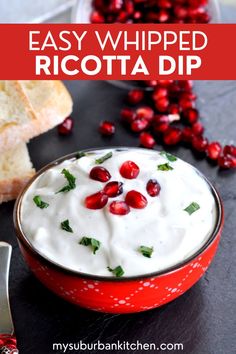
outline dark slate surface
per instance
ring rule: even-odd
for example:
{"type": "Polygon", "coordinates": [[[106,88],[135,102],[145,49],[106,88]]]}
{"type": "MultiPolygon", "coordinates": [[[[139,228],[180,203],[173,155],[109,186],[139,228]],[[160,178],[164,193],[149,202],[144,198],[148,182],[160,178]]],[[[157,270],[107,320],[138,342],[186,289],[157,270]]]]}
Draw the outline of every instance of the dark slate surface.
{"type": "MultiPolygon", "coordinates": [[[[10,242],[14,248],[10,280],[10,295],[13,314],[21,354],[52,354],[52,342],[77,342],[81,340],[91,343],[99,340],[103,342],[125,341],[134,342],[138,340],[159,345],[164,342],[182,342],[184,346],[183,354],[231,354],[236,352],[236,297],[235,293],[236,275],[236,239],[235,235],[236,223],[235,211],[236,189],[236,172],[219,172],[205,160],[197,160],[189,150],[181,147],[173,150],[180,157],[198,167],[216,186],[220,192],[224,202],[226,215],[226,222],[220,246],[212,265],[203,278],[185,294],[173,302],[163,307],[143,313],[128,315],[112,315],[90,312],[69,304],[58,298],[42,286],[34,277],[25,264],[20,254],[14,233],[12,220],[13,202],[0,206],[0,239],[10,242]]],[[[102,118],[117,121],[125,92],[104,82],[66,82],[74,98],[74,108],[75,130],[71,137],[59,137],[56,129],[33,140],[29,146],[32,159],[37,169],[55,158],[78,149],[114,145],[137,146],[138,140],[118,124],[116,137],[104,140],[97,132],[98,123],[102,118]]],[[[207,134],[211,139],[216,138],[223,142],[236,140],[236,82],[198,82],[196,85],[199,96],[198,104],[201,109],[203,120],[207,127],[207,134]]]]}

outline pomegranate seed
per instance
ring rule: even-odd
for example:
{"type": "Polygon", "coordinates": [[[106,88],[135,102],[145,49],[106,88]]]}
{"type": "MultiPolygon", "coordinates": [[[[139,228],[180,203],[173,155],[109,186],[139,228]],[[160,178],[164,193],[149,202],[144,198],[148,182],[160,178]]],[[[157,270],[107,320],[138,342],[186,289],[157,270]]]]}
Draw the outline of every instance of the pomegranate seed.
{"type": "Polygon", "coordinates": [[[158,0],[157,3],[157,5],[161,8],[163,8],[170,9],[172,6],[171,0],[158,0]]]}
{"type": "Polygon", "coordinates": [[[174,81],[172,80],[159,80],[159,85],[163,87],[168,87],[173,84],[174,81]]]}
{"type": "Polygon", "coordinates": [[[159,124],[155,124],[154,127],[154,131],[157,133],[162,133],[166,132],[169,128],[169,123],[157,123],[159,124]]]}
{"type": "Polygon", "coordinates": [[[103,121],[100,123],[99,130],[99,131],[102,135],[109,136],[113,135],[115,132],[115,127],[114,123],[107,121],[103,121]]]}
{"type": "Polygon", "coordinates": [[[207,147],[207,148],[206,152],[208,157],[213,160],[217,160],[219,157],[221,153],[222,149],[221,145],[219,145],[221,144],[217,142],[214,142],[210,143],[207,147]]]}
{"type": "Polygon", "coordinates": [[[181,141],[181,137],[182,133],[180,129],[174,127],[170,127],[165,133],[163,139],[164,143],[167,145],[174,145],[180,142],[181,141]]]}
{"type": "Polygon", "coordinates": [[[147,200],[145,196],[143,196],[140,192],[133,190],[131,190],[126,194],[125,201],[130,207],[137,209],[142,209],[146,207],[147,205],[147,200]]]}
{"type": "Polygon", "coordinates": [[[192,124],[196,123],[199,117],[199,115],[198,110],[197,110],[193,108],[189,108],[185,110],[183,110],[182,114],[184,119],[190,124],[192,124]]]}
{"type": "Polygon", "coordinates": [[[168,93],[168,92],[167,88],[163,87],[159,87],[155,89],[153,93],[152,97],[154,101],[158,101],[160,99],[164,97],[167,97],[168,93]]]}
{"type": "Polygon", "coordinates": [[[208,140],[205,138],[201,136],[194,136],[192,140],[192,145],[195,150],[199,152],[205,152],[207,148],[208,144],[208,140]]]}
{"type": "Polygon", "coordinates": [[[169,116],[167,115],[160,115],[158,114],[154,116],[153,123],[154,125],[160,123],[167,123],[171,122],[169,120],[169,116]]]}
{"type": "Polygon", "coordinates": [[[231,155],[235,157],[236,157],[236,146],[232,145],[226,145],[223,150],[223,154],[226,155],[231,155]]]}
{"type": "Polygon", "coordinates": [[[140,20],[142,17],[142,13],[139,11],[135,11],[133,15],[133,18],[136,20],[140,20]]]}
{"type": "Polygon", "coordinates": [[[89,209],[101,209],[107,204],[108,200],[108,196],[102,191],[101,191],[94,194],[87,197],[86,196],[85,202],[85,206],[89,209]]]}
{"type": "Polygon", "coordinates": [[[58,124],[58,133],[62,135],[69,135],[72,131],[74,123],[72,118],[71,117],[67,117],[59,126],[58,124]]]}
{"type": "Polygon", "coordinates": [[[124,108],[123,110],[122,108],[121,114],[121,118],[123,122],[131,124],[136,118],[136,114],[135,113],[132,109],[128,108],[124,108]]]}
{"type": "Polygon", "coordinates": [[[129,91],[127,99],[130,104],[137,104],[141,102],[142,101],[144,97],[144,93],[143,91],[138,89],[134,89],[134,90],[129,91]]]}
{"type": "Polygon", "coordinates": [[[125,0],[125,10],[128,15],[132,15],[134,12],[134,5],[132,0],[125,0]]]}
{"type": "Polygon", "coordinates": [[[182,141],[189,143],[192,141],[194,135],[192,129],[189,127],[185,127],[182,132],[182,141]]]}
{"type": "Polygon", "coordinates": [[[167,97],[163,97],[161,98],[156,101],[155,100],[155,105],[156,109],[160,112],[166,112],[168,110],[169,104],[169,99],[167,97]]]}
{"type": "Polygon", "coordinates": [[[178,5],[177,4],[174,8],[174,12],[175,16],[179,19],[185,19],[187,15],[187,9],[185,7],[178,5]]]}
{"type": "Polygon", "coordinates": [[[127,215],[130,211],[130,207],[125,203],[127,202],[121,201],[113,201],[110,205],[109,209],[112,214],[119,215],[127,215]]]}
{"type": "Polygon", "coordinates": [[[218,164],[220,168],[225,169],[235,168],[236,166],[236,158],[230,155],[223,155],[218,158],[218,164]]]}
{"type": "Polygon", "coordinates": [[[104,193],[110,198],[116,197],[123,193],[123,183],[121,182],[113,181],[106,184],[106,185],[103,190],[104,193]]]}
{"type": "Polygon", "coordinates": [[[144,107],[140,107],[135,111],[137,119],[139,119],[143,118],[147,120],[148,122],[152,121],[153,117],[154,117],[154,113],[153,109],[147,106],[142,106],[144,107]]]}
{"type": "Polygon", "coordinates": [[[185,91],[191,91],[193,87],[193,81],[191,80],[182,80],[178,81],[178,83],[179,87],[185,91]]]}
{"type": "Polygon", "coordinates": [[[109,11],[114,12],[118,12],[120,9],[121,11],[121,9],[123,5],[123,0],[111,0],[110,3],[109,7],[109,11]]]}
{"type": "Polygon", "coordinates": [[[103,0],[93,0],[93,5],[96,10],[103,10],[103,6],[104,6],[103,0]]]}
{"type": "Polygon", "coordinates": [[[122,11],[118,14],[117,21],[117,22],[124,23],[128,22],[127,21],[128,16],[126,11],[122,11]]]}
{"type": "Polygon", "coordinates": [[[204,131],[204,127],[203,126],[200,122],[197,122],[193,124],[191,128],[194,135],[202,135],[204,131]]]}
{"type": "Polygon", "coordinates": [[[153,88],[157,86],[158,82],[157,80],[146,80],[145,83],[147,87],[149,87],[153,88]]]}
{"type": "Polygon", "coordinates": [[[95,166],[97,167],[93,167],[90,172],[89,177],[94,180],[102,182],[107,182],[111,177],[111,176],[108,170],[103,167],[95,166]]]}
{"type": "Polygon", "coordinates": [[[127,179],[135,179],[138,175],[140,171],[139,167],[132,161],[126,161],[121,165],[120,170],[120,172],[121,176],[127,179]]]}
{"type": "Polygon", "coordinates": [[[180,113],[179,106],[176,104],[170,104],[169,108],[168,110],[169,114],[175,115],[180,113]]]}
{"type": "Polygon", "coordinates": [[[134,132],[140,132],[148,128],[149,124],[148,120],[144,119],[135,119],[131,124],[131,130],[134,132]]]}
{"type": "Polygon", "coordinates": [[[190,100],[191,99],[181,98],[179,101],[179,106],[182,110],[186,110],[190,108],[195,108],[195,104],[194,101],[190,100]]]}
{"type": "Polygon", "coordinates": [[[159,195],[161,189],[160,184],[156,181],[158,180],[153,179],[150,179],[147,184],[146,189],[148,193],[151,197],[154,197],[159,195]]]}
{"type": "Polygon", "coordinates": [[[151,134],[146,132],[144,132],[140,134],[140,143],[143,147],[151,149],[153,148],[155,144],[155,140],[151,134]]]}
{"type": "Polygon", "coordinates": [[[92,23],[104,23],[105,21],[105,19],[103,15],[98,11],[93,11],[90,17],[91,24],[92,23]]]}

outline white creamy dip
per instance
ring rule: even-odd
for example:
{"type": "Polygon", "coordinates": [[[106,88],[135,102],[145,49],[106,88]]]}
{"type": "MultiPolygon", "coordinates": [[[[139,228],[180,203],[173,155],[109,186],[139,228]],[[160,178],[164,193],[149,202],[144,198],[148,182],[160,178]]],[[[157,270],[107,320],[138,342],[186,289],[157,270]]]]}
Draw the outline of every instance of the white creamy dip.
{"type": "Polygon", "coordinates": [[[141,149],[128,149],[124,150],[98,150],[78,159],[67,160],[49,169],[38,177],[29,188],[23,197],[21,209],[21,219],[22,229],[27,238],[37,251],[51,260],[69,269],[94,275],[113,276],[107,267],[114,268],[121,266],[124,272],[124,276],[140,275],[162,270],[174,265],[194,254],[208,239],[215,227],[217,213],[215,200],[208,184],[192,166],[179,159],[173,162],[169,161],[167,157],[158,152],[141,149]],[[84,201],[86,197],[103,189],[106,184],[89,178],[89,173],[95,165],[95,159],[102,157],[110,151],[114,154],[100,165],[108,170],[111,175],[110,181],[118,181],[123,182],[123,193],[115,198],[109,198],[107,205],[103,209],[93,210],[86,208],[84,201]],[[113,215],[109,210],[109,204],[115,200],[124,200],[126,193],[131,190],[135,190],[142,193],[147,199],[148,203],[145,209],[132,209],[128,215],[113,215]],[[123,162],[129,160],[134,162],[140,167],[140,172],[136,179],[126,179],[121,176],[119,169],[123,162]],[[55,193],[68,183],[61,171],[66,168],[76,179],[76,187],[68,192],[55,193]],[[160,195],[154,197],[149,196],[146,190],[146,184],[151,179],[156,179],[161,187],[160,195]],[[100,248],[93,254],[91,247],[80,244],[82,237],[94,238],[100,242],[100,248]],[[145,246],[154,249],[150,259],[146,257],[140,252],[140,246],[145,246]],[[46,208],[39,208],[32,199],[39,195],[42,201],[50,205],[46,208]],[[200,208],[191,214],[184,210],[193,202],[198,204],[200,208]],[[61,228],[61,224],[64,220],[68,220],[73,232],[67,232],[61,228]],[[165,171],[158,170],[157,166],[167,163],[174,169],[165,171]]]}

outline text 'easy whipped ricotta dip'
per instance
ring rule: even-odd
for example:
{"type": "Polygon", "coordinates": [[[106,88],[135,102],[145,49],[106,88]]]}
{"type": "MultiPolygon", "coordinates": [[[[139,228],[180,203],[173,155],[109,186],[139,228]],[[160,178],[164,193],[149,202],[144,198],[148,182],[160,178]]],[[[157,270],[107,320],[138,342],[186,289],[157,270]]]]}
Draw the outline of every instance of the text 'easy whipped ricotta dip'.
{"type": "Polygon", "coordinates": [[[28,240],[39,253],[60,265],[69,269],[95,275],[121,277],[139,275],[160,271],[177,264],[195,253],[209,238],[215,228],[217,211],[215,199],[207,182],[192,166],[168,153],[136,149],[112,149],[79,153],[77,157],[58,164],[50,168],[36,178],[23,196],[21,208],[21,221],[22,229],[28,240]]]}

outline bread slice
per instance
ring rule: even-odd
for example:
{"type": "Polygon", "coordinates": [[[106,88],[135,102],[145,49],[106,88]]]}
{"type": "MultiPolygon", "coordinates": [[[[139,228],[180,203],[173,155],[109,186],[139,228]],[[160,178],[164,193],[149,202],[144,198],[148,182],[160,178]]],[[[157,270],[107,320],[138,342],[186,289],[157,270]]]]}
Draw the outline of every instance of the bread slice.
{"type": "Polygon", "coordinates": [[[12,149],[8,150],[4,153],[0,155],[0,203],[15,199],[18,195],[21,190],[32,176],[34,175],[35,171],[32,166],[26,145],[27,144],[22,143],[12,149]]]}
{"type": "Polygon", "coordinates": [[[41,134],[61,123],[72,111],[72,100],[69,93],[61,81],[47,81],[43,80],[33,81],[32,80],[10,81],[0,81],[0,153],[6,151],[22,142],[27,142],[32,138],[41,134]]]}

